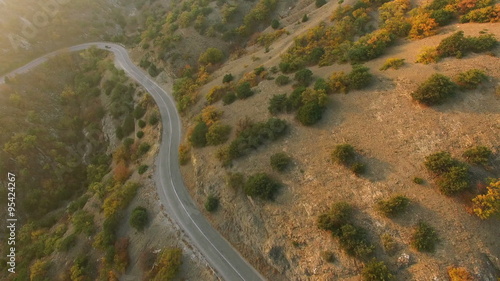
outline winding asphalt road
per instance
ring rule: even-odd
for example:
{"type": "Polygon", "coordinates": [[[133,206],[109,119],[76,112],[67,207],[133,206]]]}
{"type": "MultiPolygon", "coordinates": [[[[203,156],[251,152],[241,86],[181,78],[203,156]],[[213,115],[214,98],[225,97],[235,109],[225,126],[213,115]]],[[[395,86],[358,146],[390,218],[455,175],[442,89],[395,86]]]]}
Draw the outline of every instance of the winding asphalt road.
{"type": "Polygon", "coordinates": [[[4,76],[0,77],[0,84],[5,82],[5,76],[12,76],[18,74],[25,73],[56,55],[66,52],[80,51],[94,46],[114,53],[115,57],[115,64],[122,69],[132,78],[142,85],[152,96],[158,105],[161,115],[163,127],[160,150],[156,162],[155,180],[162,204],[166,206],[170,213],[181,227],[188,235],[194,244],[202,253],[211,265],[224,280],[231,281],[241,280],[248,281],[266,280],[208,223],[204,216],[200,213],[189,194],[183,182],[178,161],[178,149],[181,139],[181,122],[173,98],[163,89],[147,74],[133,63],[129,57],[127,50],[121,45],[103,42],[96,42],[79,45],[47,54],[4,76]]]}

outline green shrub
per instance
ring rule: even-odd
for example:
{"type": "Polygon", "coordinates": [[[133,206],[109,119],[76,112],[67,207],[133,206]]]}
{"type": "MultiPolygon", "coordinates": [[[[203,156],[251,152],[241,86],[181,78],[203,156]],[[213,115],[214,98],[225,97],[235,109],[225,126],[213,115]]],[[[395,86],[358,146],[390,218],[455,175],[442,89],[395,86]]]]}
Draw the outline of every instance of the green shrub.
{"type": "Polygon", "coordinates": [[[264,173],[258,173],[249,177],[247,181],[244,185],[244,190],[247,195],[264,199],[269,200],[273,200],[281,184],[272,178],[268,175],[264,173]]]}
{"type": "Polygon", "coordinates": [[[310,65],[314,65],[318,64],[321,60],[325,53],[325,49],[322,47],[317,47],[315,48],[314,48],[306,59],[306,63],[310,65]]]}
{"type": "Polygon", "coordinates": [[[138,131],[136,134],[137,138],[141,139],[142,137],[143,139],[144,133],[143,131],[142,131],[138,131]]]}
{"type": "Polygon", "coordinates": [[[209,195],[207,198],[207,199],[204,206],[205,206],[205,209],[209,212],[213,212],[217,210],[219,205],[219,199],[216,197],[212,195],[209,195]]]}
{"type": "Polygon", "coordinates": [[[335,233],[339,231],[341,226],[345,224],[350,220],[352,212],[352,207],[348,203],[344,202],[335,202],[332,206],[328,212],[320,215],[317,220],[317,224],[318,228],[331,231],[335,233]]]}
{"type": "Polygon", "coordinates": [[[333,152],[332,153],[332,160],[336,163],[344,165],[349,165],[354,159],[356,155],[355,152],[354,147],[349,144],[340,144],[335,147],[333,152]]]}
{"type": "Polygon", "coordinates": [[[487,76],[486,76],[485,72],[478,69],[472,69],[458,74],[458,76],[456,79],[457,84],[462,88],[467,89],[476,89],[480,83],[487,80],[487,76]]]}
{"type": "Polygon", "coordinates": [[[362,228],[348,223],[341,226],[340,230],[336,235],[335,231],[333,234],[339,238],[339,243],[342,248],[350,255],[358,258],[365,259],[372,255],[374,250],[374,246],[370,244],[367,238],[366,231],[362,228]]]}
{"type": "Polygon", "coordinates": [[[291,163],[291,157],[285,153],[281,152],[280,153],[276,153],[272,155],[271,154],[270,161],[271,167],[275,170],[281,172],[285,171],[291,163]]]}
{"type": "Polygon", "coordinates": [[[443,174],[438,178],[437,183],[441,192],[446,195],[450,196],[463,191],[469,187],[469,181],[468,168],[464,165],[455,166],[450,168],[447,172],[443,174]]]}
{"type": "Polygon", "coordinates": [[[362,65],[354,65],[352,71],[347,75],[347,79],[348,83],[350,89],[361,89],[366,87],[370,84],[372,79],[372,75],[369,72],[369,68],[362,65]]]}
{"type": "Polygon", "coordinates": [[[463,31],[458,31],[446,38],[441,41],[437,48],[437,52],[440,57],[448,57],[453,56],[459,58],[471,52],[479,53],[491,50],[496,47],[498,42],[493,34],[484,34],[477,37],[465,37],[463,31]]]}
{"type": "Polygon", "coordinates": [[[454,12],[444,9],[438,9],[440,10],[436,10],[432,11],[431,15],[430,15],[440,26],[444,26],[448,24],[452,21],[454,20],[455,16],[454,12]]]}
{"type": "Polygon", "coordinates": [[[425,157],[425,161],[424,164],[427,169],[437,175],[440,175],[447,172],[453,167],[458,165],[458,161],[457,161],[451,157],[451,156],[448,152],[442,151],[441,152],[437,152],[432,154],[425,157]]]}
{"type": "Polygon", "coordinates": [[[317,8],[321,7],[327,3],[327,0],[316,0],[315,3],[315,4],[317,8]]]}
{"type": "Polygon", "coordinates": [[[280,23],[277,19],[273,19],[271,23],[271,27],[274,29],[278,29],[280,27],[280,23]]]}
{"type": "Polygon", "coordinates": [[[56,244],[56,249],[59,251],[66,252],[74,246],[76,245],[77,238],[77,234],[76,233],[72,233],[66,237],[59,240],[56,244]]]}
{"type": "Polygon", "coordinates": [[[397,196],[393,196],[388,199],[377,202],[377,210],[386,216],[394,216],[399,214],[406,210],[408,206],[410,201],[407,197],[399,195],[395,195],[397,196]]]}
{"type": "Polygon", "coordinates": [[[303,65],[299,63],[291,62],[280,62],[279,67],[280,71],[281,71],[284,73],[289,73],[294,72],[300,69],[303,65]]]}
{"type": "Polygon", "coordinates": [[[498,44],[498,42],[493,34],[484,34],[477,37],[468,37],[469,45],[471,51],[475,53],[479,53],[493,50],[498,44]]]}
{"type": "Polygon", "coordinates": [[[145,110],[142,106],[138,105],[134,108],[134,110],[133,114],[135,119],[139,119],[143,117],[146,112],[146,108],[145,110]]]}
{"type": "Polygon", "coordinates": [[[311,70],[307,69],[302,69],[298,71],[297,71],[294,77],[295,81],[297,82],[297,86],[302,86],[307,87],[311,83],[313,74],[311,70]]]}
{"type": "Polygon", "coordinates": [[[421,252],[433,252],[437,243],[439,240],[438,236],[434,228],[430,226],[424,222],[419,222],[415,228],[414,232],[411,238],[411,246],[417,250],[421,252]]]}
{"type": "Polygon", "coordinates": [[[82,233],[82,232],[89,236],[93,234],[94,230],[94,216],[90,213],[84,210],[79,210],[72,215],[71,221],[75,228],[75,233],[82,233]]]}
{"type": "Polygon", "coordinates": [[[141,143],[139,146],[138,150],[139,154],[139,155],[143,155],[147,153],[150,149],[151,147],[152,146],[147,143],[141,143]]]}
{"type": "Polygon", "coordinates": [[[443,103],[447,99],[451,97],[455,92],[457,87],[449,78],[441,74],[435,73],[423,83],[419,86],[417,90],[411,94],[412,98],[420,103],[431,106],[432,105],[437,105],[443,103]]]}
{"type": "Polygon", "coordinates": [[[420,185],[424,183],[424,180],[422,178],[418,177],[414,177],[412,180],[415,184],[419,184],[420,185]]]}
{"type": "Polygon", "coordinates": [[[265,67],[264,66],[260,66],[254,69],[254,74],[256,75],[260,75],[265,71],[265,67]]]}
{"type": "Polygon", "coordinates": [[[366,61],[373,59],[382,55],[387,48],[394,42],[396,36],[388,30],[383,28],[374,31],[370,33],[363,36],[357,41],[346,51],[348,59],[353,63],[358,63],[366,61]]]}
{"type": "Polygon", "coordinates": [[[325,92],[326,94],[330,94],[332,91],[332,90],[329,83],[324,79],[322,78],[318,78],[315,82],[313,89],[317,91],[321,90],[325,92]]]}
{"type": "Polygon", "coordinates": [[[225,143],[229,138],[229,137],[231,130],[231,126],[222,124],[219,121],[211,126],[206,134],[206,140],[208,145],[219,145],[225,143]]]}
{"type": "Polygon", "coordinates": [[[190,141],[193,147],[202,147],[206,146],[207,142],[206,134],[208,133],[208,127],[204,122],[200,121],[195,127],[192,132],[189,138],[190,141]]]}
{"type": "Polygon", "coordinates": [[[302,18],[302,22],[307,22],[309,19],[307,14],[304,14],[302,18]]]}
{"type": "Polygon", "coordinates": [[[394,277],[391,273],[390,271],[383,261],[378,261],[374,259],[372,260],[366,264],[362,271],[361,276],[362,274],[363,281],[389,281],[394,279],[394,277]]]}
{"type": "Polygon", "coordinates": [[[304,87],[298,87],[292,92],[288,98],[287,103],[287,112],[291,112],[300,108],[303,104],[303,101],[302,94],[308,89],[304,87]]]}
{"type": "Polygon", "coordinates": [[[139,206],[132,211],[129,222],[132,227],[139,231],[142,231],[148,223],[149,219],[148,213],[146,208],[139,206]]]}
{"type": "Polygon", "coordinates": [[[151,77],[155,77],[159,75],[161,72],[162,71],[155,66],[157,65],[151,64],[148,69],[148,73],[151,77]]]}
{"type": "Polygon", "coordinates": [[[465,158],[468,163],[479,165],[487,165],[492,154],[492,152],[488,147],[484,146],[476,146],[474,147],[469,149],[464,152],[462,156],[465,158]]]}
{"type": "Polygon", "coordinates": [[[275,79],[275,83],[279,86],[282,86],[288,84],[290,81],[289,77],[284,75],[280,75],[275,79]]]}
{"type": "Polygon", "coordinates": [[[297,120],[303,125],[308,126],[314,125],[315,124],[322,119],[322,115],[324,111],[324,107],[319,105],[317,101],[310,101],[305,104],[298,109],[296,116],[297,120]]]}
{"type": "Polygon", "coordinates": [[[214,64],[222,62],[224,59],[224,54],[220,49],[214,48],[208,48],[205,52],[201,54],[198,61],[199,63],[204,65],[209,64],[214,64]]]}
{"type": "Polygon", "coordinates": [[[148,121],[150,125],[154,126],[154,125],[158,124],[158,123],[160,119],[158,113],[154,112],[156,113],[154,113],[149,117],[149,121],[148,121]]]}
{"type": "Polygon", "coordinates": [[[138,172],[140,175],[141,175],[145,173],[149,167],[148,165],[141,165],[140,167],[139,165],[138,172]]]}
{"type": "Polygon", "coordinates": [[[468,167],[462,163],[452,158],[450,154],[442,151],[430,155],[426,157],[424,164],[428,170],[438,176],[437,183],[441,192],[446,195],[450,196],[465,190],[469,187],[469,182],[468,167]]]}
{"type": "Polygon", "coordinates": [[[282,94],[278,95],[273,95],[269,101],[269,105],[268,108],[269,112],[273,115],[275,115],[279,113],[285,112],[287,108],[287,102],[288,100],[286,94],[282,94]]]}
{"type": "Polygon", "coordinates": [[[321,256],[323,259],[324,260],[329,263],[334,263],[335,261],[335,256],[333,252],[329,251],[323,251],[322,253],[321,251],[321,256]]]}
{"type": "Polygon", "coordinates": [[[222,81],[224,83],[228,83],[232,81],[233,81],[234,78],[232,74],[228,73],[230,74],[225,74],[222,81]]]}
{"type": "Polygon", "coordinates": [[[139,120],[138,123],[139,128],[141,128],[141,129],[145,127],[146,126],[146,122],[143,120],[139,120]]]}
{"type": "Polygon", "coordinates": [[[382,71],[386,70],[390,68],[394,69],[398,69],[404,65],[405,63],[405,59],[394,58],[390,58],[386,60],[384,64],[380,69],[382,71]]]}
{"type": "Polygon", "coordinates": [[[225,94],[222,99],[224,105],[228,105],[233,103],[237,98],[236,94],[234,92],[230,92],[230,93],[225,94]]]}
{"type": "Polygon", "coordinates": [[[255,124],[251,124],[247,126],[239,132],[237,138],[230,143],[229,145],[218,151],[217,156],[221,161],[227,165],[233,160],[247,154],[250,149],[255,149],[263,144],[267,141],[272,141],[276,140],[282,136],[287,132],[288,125],[285,121],[275,118],[271,118],[264,122],[260,122],[255,124]]]}
{"type": "Polygon", "coordinates": [[[437,47],[437,52],[440,57],[450,57],[463,56],[468,52],[469,48],[469,42],[465,37],[463,31],[458,31],[453,34],[447,38],[443,39],[437,47]]]}
{"type": "Polygon", "coordinates": [[[251,86],[249,82],[245,82],[238,85],[238,86],[236,90],[236,96],[240,99],[245,99],[251,97],[254,93],[251,88],[251,86]]]}

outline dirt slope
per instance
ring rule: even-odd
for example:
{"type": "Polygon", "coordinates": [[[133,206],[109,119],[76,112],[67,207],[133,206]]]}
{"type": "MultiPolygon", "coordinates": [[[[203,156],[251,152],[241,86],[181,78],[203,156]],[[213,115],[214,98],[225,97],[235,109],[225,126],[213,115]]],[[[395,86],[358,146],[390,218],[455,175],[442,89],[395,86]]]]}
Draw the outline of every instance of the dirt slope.
{"type": "MultiPolygon", "coordinates": [[[[490,147],[498,157],[500,150],[500,98],[494,94],[500,78],[500,52],[497,47],[494,55],[474,54],[461,59],[450,58],[431,65],[414,64],[417,55],[423,46],[435,46],[445,37],[457,30],[463,30],[466,35],[478,35],[480,31],[487,30],[500,38],[500,24],[455,24],[442,29],[438,35],[418,41],[402,41],[388,50],[387,54],[366,64],[377,79],[367,90],[353,91],[346,95],[332,95],[323,120],[313,127],[303,127],[290,115],[279,115],[291,123],[291,133],[283,139],[261,148],[247,156],[234,162],[232,167],[225,169],[215,157],[219,146],[192,150],[192,164],[182,167],[186,182],[201,209],[208,194],[217,194],[221,199],[221,207],[216,213],[207,215],[220,232],[272,280],[359,280],[359,271],[362,264],[342,253],[334,239],[316,227],[316,217],[335,201],[346,200],[356,207],[356,223],[368,229],[370,238],[377,245],[377,251],[397,274],[396,280],[446,280],[446,267],[451,266],[465,266],[481,280],[489,280],[486,274],[490,269],[488,258],[498,269],[500,253],[498,221],[481,221],[467,212],[464,202],[471,198],[448,198],[438,192],[422,163],[425,155],[445,149],[458,159],[464,150],[478,144],[490,147]],[[482,68],[489,76],[489,82],[474,91],[462,92],[445,105],[429,108],[418,105],[411,100],[410,93],[432,73],[439,72],[451,77],[470,68],[482,68]],[[293,168],[285,174],[272,174],[284,183],[276,201],[271,203],[248,199],[241,191],[232,190],[224,184],[226,171],[241,172],[247,175],[258,172],[270,172],[269,155],[284,150],[294,158],[293,168]],[[331,163],[330,154],[335,144],[349,142],[359,150],[368,169],[366,175],[358,178],[345,168],[331,163]],[[422,218],[438,230],[441,240],[434,254],[422,254],[408,247],[412,228],[422,218]],[[374,209],[375,202],[394,193],[406,195],[412,200],[410,209],[400,218],[392,220],[380,216],[374,209]],[[392,257],[383,254],[379,238],[384,232],[392,235],[398,244],[398,252],[392,257]],[[405,58],[407,64],[399,70],[378,71],[388,57],[405,58]],[[333,251],[338,260],[330,265],[321,259],[320,253],[326,250],[333,251]],[[403,253],[410,254],[410,266],[397,269],[396,260],[403,253]],[[424,185],[413,184],[412,179],[417,176],[427,179],[424,185]]],[[[285,28],[292,34],[283,37],[271,45],[269,53],[257,46],[248,47],[246,56],[227,63],[210,77],[214,78],[200,92],[205,95],[214,85],[220,85],[224,74],[231,73],[237,78],[259,66],[272,67],[280,62],[279,56],[293,41],[294,37],[323,20],[327,20],[336,3],[331,2],[317,11],[312,4],[308,7],[310,22],[296,24],[304,12],[294,14],[294,9],[281,21],[291,24],[285,28]]],[[[224,106],[219,102],[215,106],[224,110],[223,122],[236,127],[239,120],[247,116],[256,121],[263,121],[270,117],[267,108],[271,95],[292,92],[291,86],[279,87],[272,81],[263,81],[256,88],[259,93],[247,100],[224,106]]],[[[322,68],[312,67],[315,77],[327,78],[334,71],[350,71],[350,65],[334,65],[322,68]]],[[[482,171],[482,176],[498,176],[500,159],[496,158],[491,171],[482,171]]],[[[202,97],[192,115],[198,114],[206,101],[202,97]]]]}

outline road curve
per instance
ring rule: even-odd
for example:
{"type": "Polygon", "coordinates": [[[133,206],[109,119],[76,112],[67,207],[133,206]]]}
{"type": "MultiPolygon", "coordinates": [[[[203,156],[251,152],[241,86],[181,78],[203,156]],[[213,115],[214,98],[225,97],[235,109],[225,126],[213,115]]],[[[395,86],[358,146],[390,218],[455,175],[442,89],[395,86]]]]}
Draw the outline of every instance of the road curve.
{"type": "Polygon", "coordinates": [[[0,78],[0,84],[4,83],[6,77],[27,72],[33,68],[43,63],[52,57],[65,52],[80,51],[94,46],[114,53],[115,57],[115,64],[145,88],[155,100],[160,110],[163,127],[160,149],[156,161],[155,181],[161,201],[180,226],[188,235],[194,244],[202,253],[210,264],[223,279],[229,281],[252,281],[265,280],[208,222],[195,205],[186,188],[183,181],[178,161],[178,148],[181,141],[182,131],[181,122],[173,98],[147,74],[133,63],[129,57],[127,50],[121,45],[103,42],[96,42],[78,45],[44,55],[0,78]]]}

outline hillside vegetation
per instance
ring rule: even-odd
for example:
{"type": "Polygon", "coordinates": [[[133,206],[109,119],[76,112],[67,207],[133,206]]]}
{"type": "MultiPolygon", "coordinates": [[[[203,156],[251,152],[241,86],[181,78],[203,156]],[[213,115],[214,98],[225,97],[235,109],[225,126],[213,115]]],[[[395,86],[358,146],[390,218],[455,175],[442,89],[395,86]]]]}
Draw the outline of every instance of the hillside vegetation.
{"type": "MultiPolygon", "coordinates": [[[[460,266],[477,279],[494,280],[498,269],[490,263],[500,255],[493,242],[500,230],[495,224],[496,200],[494,188],[498,173],[498,148],[494,132],[500,129],[493,123],[499,118],[496,80],[500,78],[498,70],[498,5],[492,2],[431,1],[417,6],[407,1],[347,1],[343,3],[315,1],[297,1],[287,6],[277,5],[267,27],[263,24],[247,37],[247,28],[235,27],[230,42],[239,48],[228,48],[225,32],[209,32],[218,9],[227,5],[240,5],[239,1],[222,1],[205,15],[206,34],[193,23],[194,30],[212,42],[178,72],[172,88],[187,131],[180,153],[185,179],[200,208],[217,198],[217,207],[209,217],[222,233],[269,278],[275,280],[292,280],[301,278],[348,280],[356,275],[365,280],[418,280],[432,276],[446,279],[448,266],[460,266]],[[337,202],[346,202],[352,211],[350,217],[337,222],[333,213],[337,202]],[[433,156],[441,151],[449,157],[435,160],[450,162],[438,170],[430,168],[433,156]],[[481,228],[481,237],[471,238],[471,228],[481,228]],[[459,247],[461,239],[469,239],[469,247],[459,247]]],[[[174,34],[190,34],[190,24],[178,24],[175,14],[171,17],[174,34]]],[[[146,44],[147,56],[152,57],[154,43],[146,44]]],[[[273,1],[255,1],[255,10],[263,3],[271,5],[273,1]]],[[[169,60],[159,57],[153,60],[159,65],[169,60]]],[[[183,36],[173,46],[189,39],[183,36]]],[[[180,58],[175,67],[184,65],[180,58]]]]}
{"type": "MultiPolygon", "coordinates": [[[[124,72],[115,68],[107,52],[95,48],[79,53],[67,53],[50,60],[29,73],[12,77],[0,89],[1,108],[0,121],[5,132],[0,139],[0,170],[2,174],[12,173],[16,175],[15,215],[18,220],[15,275],[8,273],[6,255],[2,258],[2,280],[111,280],[116,280],[128,271],[147,280],[170,280],[178,276],[197,276],[201,278],[211,278],[195,260],[183,258],[183,245],[172,226],[166,223],[154,224],[149,222],[149,216],[158,212],[159,207],[148,203],[145,194],[155,192],[147,178],[152,174],[147,171],[153,160],[149,155],[156,153],[161,127],[158,110],[152,99],[125,76],[124,72]],[[156,231],[169,235],[170,241],[154,241],[156,231]],[[152,247],[165,247],[161,253],[154,253],[152,247]],[[190,273],[181,272],[183,262],[190,269],[190,273]],[[154,263],[163,264],[162,269],[153,268],[154,263]],[[136,233],[128,226],[128,222],[140,232],[136,233]],[[148,227],[160,228],[151,234],[148,227]],[[141,262],[131,263],[133,257],[141,262]],[[128,205],[136,205],[133,212],[128,205]],[[144,203],[148,208],[136,206],[144,203]],[[138,247],[146,243],[150,246],[138,247]]],[[[6,243],[1,245],[2,254],[8,252],[6,243]]],[[[2,195],[6,197],[7,189],[2,189],[2,195]]],[[[7,216],[4,208],[1,215],[7,216]]]]}
{"type": "MultiPolygon", "coordinates": [[[[500,273],[498,181],[500,174],[498,138],[500,62],[500,5],[495,1],[472,0],[388,1],[366,0],[329,1],[297,0],[214,0],[149,1],[117,1],[113,8],[100,1],[101,11],[113,15],[108,22],[93,21],[92,25],[103,25],[95,37],[78,29],[78,38],[107,39],[127,44],[136,63],[173,92],[186,134],[179,149],[179,160],[189,192],[214,225],[268,280],[471,280],[496,281],[500,273]]],[[[75,75],[73,88],[58,87],[57,92],[71,104],[82,86],[111,104],[107,110],[114,126],[107,133],[114,149],[107,158],[88,155],[62,173],[61,183],[75,185],[78,195],[56,192],[60,186],[39,178],[31,180],[53,189],[53,198],[67,200],[73,208],[44,227],[33,223],[24,233],[37,248],[23,266],[24,281],[31,272],[47,272],[54,268],[48,261],[55,249],[41,247],[51,239],[72,248],[71,235],[79,236],[80,245],[96,247],[92,260],[77,256],[61,280],[83,276],[116,278],[128,269],[127,249],[133,245],[125,236],[119,238],[116,231],[121,222],[129,221],[137,231],[148,231],[148,210],[134,208],[133,219],[123,220],[132,211],[128,206],[146,179],[157,139],[147,133],[158,127],[159,117],[150,99],[125,79],[124,74],[104,63],[93,63],[86,75],[75,75]],[[63,178],[72,169],[79,178],[63,178]],[[103,78],[90,69],[100,69],[103,78]],[[89,206],[90,199],[100,207],[89,206]]],[[[29,129],[23,135],[6,138],[4,169],[34,165],[38,172],[50,167],[35,142],[44,140],[55,156],[62,156],[65,145],[55,146],[47,139],[33,138],[29,129]],[[38,163],[19,156],[26,150],[38,154],[38,163]]],[[[149,249],[140,257],[145,278],[167,280],[182,271],[179,249],[166,248],[154,256],[149,249]],[[155,268],[154,263],[175,266],[155,268]]],[[[78,143],[92,122],[66,117],[58,121],[61,137],[78,143]],[[78,126],[78,133],[67,135],[67,127],[78,126]]],[[[42,215],[49,211],[62,213],[60,205],[52,206],[43,200],[31,200],[42,215]]],[[[20,110],[23,91],[12,91],[8,102],[20,110]]],[[[26,129],[34,117],[24,109],[26,129]]],[[[58,29],[44,29],[46,39],[58,29]]],[[[94,2],[77,2],[83,8],[94,2]]]]}

